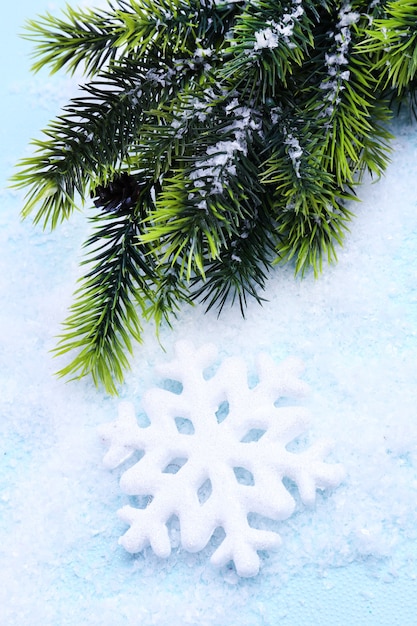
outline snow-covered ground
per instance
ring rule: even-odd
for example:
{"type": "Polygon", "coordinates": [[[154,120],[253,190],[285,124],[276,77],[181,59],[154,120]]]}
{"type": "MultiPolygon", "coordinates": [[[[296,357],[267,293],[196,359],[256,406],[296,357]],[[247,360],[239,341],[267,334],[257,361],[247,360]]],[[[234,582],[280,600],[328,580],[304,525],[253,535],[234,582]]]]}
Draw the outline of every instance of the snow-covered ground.
{"type": "Polygon", "coordinates": [[[16,34],[24,19],[63,3],[28,0],[9,7],[1,50],[4,67],[2,88],[0,247],[0,441],[0,624],[10,626],[69,626],[180,625],[241,626],[322,624],[327,625],[413,625],[417,608],[417,254],[417,124],[395,123],[392,162],[383,180],[363,185],[360,202],[353,207],[357,215],[335,267],[326,267],[321,278],[294,279],[291,268],[278,268],[269,280],[264,307],[251,302],[244,321],[237,309],[225,311],[220,319],[198,307],[183,309],[173,331],[164,328],[161,336],[164,352],[149,326],[142,347],[138,348],[120,397],[133,403],[140,414],[142,394],[157,381],[153,366],[171,358],[175,341],[185,338],[200,346],[209,341],[217,344],[222,357],[241,356],[252,368],[257,352],[266,351],[278,362],[290,355],[302,358],[311,392],[305,403],[311,414],[309,441],[331,436],[335,443],[331,460],[343,463],[348,475],[341,486],[329,493],[318,493],[315,506],[308,508],[298,501],[294,516],[276,525],[284,543],[278,551],[261,554],[261,570],[257,578],[239,579],[232,568],[215,569],[209,564],[210,546],[194,556],[176,547],[166,561],[155,556],[149,548],[135,556],[129,555],[116,541],[127,528],[115,512],[129,500],[118,488],[119,470],[111,472],[101,464],[105,450],[96,431],[99,426],[116,418],[119,400],[96,390],[89,380],[67,384],[53,376],[60,363],[49,354],[72,298],[83,242],[89,229],[84,212],[50,234],[20,220],[21,195],[5,188],[14,162],[27,152],[27,144],[65,102],[74,85],[64,77],[30,76],[28,58],[29,44],[19,41],[16,34]]]}

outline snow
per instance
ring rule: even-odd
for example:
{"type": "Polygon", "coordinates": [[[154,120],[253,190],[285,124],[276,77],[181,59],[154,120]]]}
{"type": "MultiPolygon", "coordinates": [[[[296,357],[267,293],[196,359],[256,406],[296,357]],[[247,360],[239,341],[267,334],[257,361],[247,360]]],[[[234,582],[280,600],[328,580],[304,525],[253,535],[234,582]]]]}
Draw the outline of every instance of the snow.
{"type": "Polygon", "coordinates": [[[301,163],[301,159],[303,152],[298,139],[291,133],[287,132],[285,137],[284,144],[288,146],[288,154],[292,162],[297,179],[301,177],[300,170],[301,163]]]}
{"type": "Polygon", "coordinates": [[[278,34],[268,27],[255,33],[255,40],[254,49],[255,51],[266,48],[272,49],[278,47],[278,34]]]}
{"type": "Polygon", "coordinates": [[[291,355],[304,360],[305,378],[313,392],[306,405],[312,416],[308,437],[298,445],[330,436],[336,442],[331,460],[344,464],[348,478],[331,495],[318,493],[315,506],[306,509],[293,491],[298,506],[292,518],[275,524],[284,543],[276,553],[261,553],[261,574],[244,581],[227,565],[219,571],[209,565],[210,548],[191,555],[180,548],[175,523],[170,532],[176,546],[167,560],[161,560],[148,549],[132,557],[117,543],[127,524],[115,521],[114,512],[127,503],[119,488],[120,470],[109,473],[102,463],[103,447],[97,433],[98,426],[114,419],[119,401],[95,390],[90,381],[66,383],[52,376],[62,363],[49,354],[70,303],[88,227],[82,212],[50,234],[19,219],[22,196],[5,188],[14,162],[26,153],[28,141],[57,111],[65,78],[28,75],[27,44],[12,36],[25,18],[54,8],[42,0],[30,0],[5,8],[7,31],[1,41],[3,56],[14,61],[5,65],[2,86],[3,123],[1,130],[0,288],[3,296],[0,312],[0,430],[2,445],[0,472],[0,623],[9,626],[137,626],[191,624],[197,626],[302,626],[310,623],[372,625],[413,624],[417,607],[417,396],[416,363],[417,335],[417,201],[415,183],[417,172],[417,124],[395,123],[392,161],[383,180],[363,184],[360,203],[351,207],[356,214],[337,265],[325,268],[321,278],[294,279],[291,267],[276,268],[269,280],[263,307],[251,301],[244,321],[237,309],[203,315],[203,307],[184,308],[173,330],[162,329],[161,346],[150,327],[146,329],[143,346],[138,348],[120,398],[134,403],[137,416],[144,418],[142,394],[155,384],[154,364],[170,358],[176,341],[186,338],[198,346],[214,341],[224,357],[241,355],[252,369],[255,354],[264,350],[277,362],[291,355]]]}
{"type": "MultiPolygon", "coordinates": [[[[238,159],[238,153],[247,154],[247,138],[246,134],[248,129],[254,130],[259,128],[259,123],[254,119],[256,114],[251,108],[238,106],[238,101],[234,98],[226,107],[226,112],[233,120],[230,125],[223,129],[224,135],[232,134],[233,139],[220,140],[207,148],[206,153],[198,162],[199,167],[190,172],[189,177],[193,181],[194,191],[205,186],[204,181],[210,186],[209,195],[220,194],[223,190],[223,185],[228,176],[236,175],[236,159],[238,159]]],[[[206,210],[207,208],[206,196],[204,195],[202,200],[198,206],[206,210]]],[[[197,117],[200,117],[200,112],[197,108],[197,117]]]]}
{"type": "Polygon", "coordinates": [[[268,26],[256,32],[255,33],[254,51],[258,51],[266,48],[273,49],[278,47],[281,38],[290,48],[293,44],[290,39],[293,35],[295,23],[304,14],[304,10],[301,4],[301,0],[294,0],[292,3],[292,8],[290,13],[284,13],[279,24],[271,20],[267,22],[268,26]]]}
{"type": "Polygon", "coordinates": [[[356,23],[360,18],[359,14],[351,11],[351,5],[344,2],[338,15],[337,32],[334,36],[335,45],[333,53],[326,53],[325,60],[328,71],[328,77],[321,83],[320,88],[327,92],[324,96],[323,103],[330,103],[326,108],[319,113],[319,117],[324,117],[331,118],[334,111],[334,105],[338,105],[340,101],[340,92],[346,88],[344,83],[349,81],[350,75],[350,71],[342,69],[348,62],[347,54],[348,55],[352,37],[350,29],[350,26],[356,23]]]}

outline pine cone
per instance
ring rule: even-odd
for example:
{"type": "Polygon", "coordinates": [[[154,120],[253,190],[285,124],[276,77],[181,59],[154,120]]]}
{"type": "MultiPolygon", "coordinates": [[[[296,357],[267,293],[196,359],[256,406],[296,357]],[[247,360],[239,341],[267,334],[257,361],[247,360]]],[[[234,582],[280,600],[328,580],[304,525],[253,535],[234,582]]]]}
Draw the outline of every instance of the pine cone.
{"type": "Polygon", "coordinates": [[[140,191],[140,186],[134,177],[124,172],[116,177],[107,186],[99,185],[91,193],[91,197],[94,198],[94,205],[98,208],[102,208],[107,212],[114,212],[126,210],[132,208],[136,204],[140,191]]]}

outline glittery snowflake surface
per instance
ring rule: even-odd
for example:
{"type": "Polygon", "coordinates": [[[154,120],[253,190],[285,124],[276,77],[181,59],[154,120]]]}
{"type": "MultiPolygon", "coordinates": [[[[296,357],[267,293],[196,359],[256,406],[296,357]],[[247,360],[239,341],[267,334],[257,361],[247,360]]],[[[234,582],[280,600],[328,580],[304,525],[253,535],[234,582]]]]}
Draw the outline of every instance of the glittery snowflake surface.
{"type": "Polygon", "coordinates": [[[132,403],[120,403],[118,420],[102,427],[99,432],[109,449],[104,459],[106,467],[116,468],[137,452],[142,456],[121,476],[121,489],[127,494],[140,497],[137,506],[125,505],[118,514],[130,527],[120,540],[126,550],[135,554],[149,545],[159,557],[169,557],[171,546],[167,524],[173,515],[179,519],[182,548],[191,552],[200,551],[206,546],[217,528],[223,528],[224,538],[211,557],[211,563],[221,566],[233,561],[240,577],[257,575],[260,562],[258,551],[278,547],[281,541],[277,532],[251,527],[248,517],[251,513],[274,520],[284,520],[294,512],[295,502],[282,480],[289,477],[297,486],[303,504],[314,504],[316,490],[338,486],[343,477],[343,469],[339,464],[323,462],[331,447],[328,441],[320,441],[300,452],[288,451],[287,446],[307,430],[307,413],[293,400],[305,394],[307,387],[299,378],[302,368],[299,361],[290,358],[278,365],[266,354],[259,354],[256,385],[249,385],[247,368],[243,358],[227,357],[216,370],[217,350],[211,343],[196,350],[189,342],[178,342],[175,348],[175,359],[157,368],[159,374],[170,383],[170,388],[151,388],[143,398],[143,406],[151,424],[145,427],[139,426],[132,403]]]}

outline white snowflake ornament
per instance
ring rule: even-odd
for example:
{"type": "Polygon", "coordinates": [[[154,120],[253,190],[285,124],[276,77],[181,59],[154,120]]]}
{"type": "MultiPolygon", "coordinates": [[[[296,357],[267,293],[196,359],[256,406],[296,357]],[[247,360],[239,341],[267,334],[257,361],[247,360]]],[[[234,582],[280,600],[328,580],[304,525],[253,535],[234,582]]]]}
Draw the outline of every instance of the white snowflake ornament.
{"type": "Polygon", "coordinates": [[[200,551],[207,545],[216,528],[222,527],[226,536],[210,558],[212,563],[220,567],[233,560],[238,575],[247,577],[256,575],[260,569],[258,551],[278,547],[282,540],[274,531],[256,529],[249,524],[248,515],[253,513],[275,520],[284,520],[293,513],[296,502],[283,483],[284,476],[290,479],[297,485],[303,504],[314,504],[316,490],[338,486],[344,475],[341,465],[322,462],[332,447],[328,441],[320,441],[302,452],[291,452],[285,447],[307,429],[307,413],[302,407],[288,404],[288,398],[303,396],[308,388],[298,377],[303,367],[298,360],[289,359],[278,365],[266,354],[258,355],[258,383],[253,387],[249,387],[247,369],[243,359],[233,357],[225,359],[212,376],[208,370],[216,364],[217,350],[211,343],[196,350],[189,342],[177,342],[174,360],[159,367],[157,371],[166,379],[178,382],[173,391],[154,387],[143,396],[143,405],[150,422],[149,426],[139,427],[132,403],[120,403],[118,420],[101,428],[100,433],[109,450],[104,459],[105,466],[116,468],[138,451],[142,453],[141,458],[121,476],[120,487],[126,494],[146,497],[145,509],[125,505],[119,512],[119,517],[131,526],[119,541],[128,552],[137,553],[149,545],[159,557],[169,557],[171,546],[167,524],[173,514],[179,518],[181,542],[184,549],[191,552],[200,551]]]}

